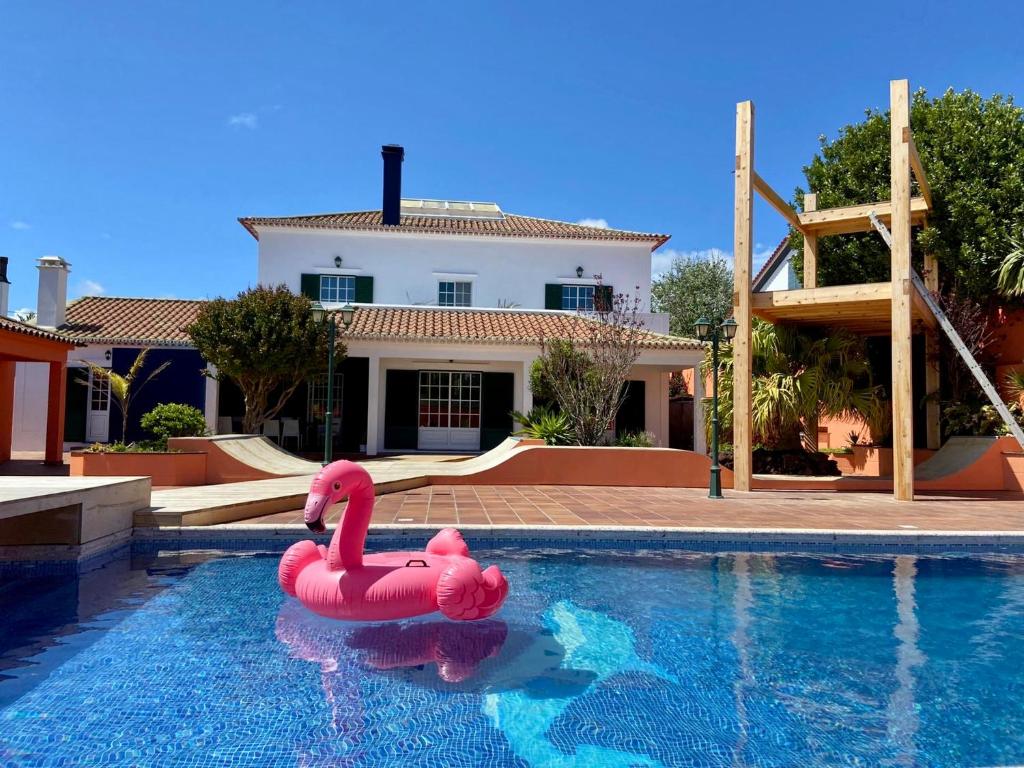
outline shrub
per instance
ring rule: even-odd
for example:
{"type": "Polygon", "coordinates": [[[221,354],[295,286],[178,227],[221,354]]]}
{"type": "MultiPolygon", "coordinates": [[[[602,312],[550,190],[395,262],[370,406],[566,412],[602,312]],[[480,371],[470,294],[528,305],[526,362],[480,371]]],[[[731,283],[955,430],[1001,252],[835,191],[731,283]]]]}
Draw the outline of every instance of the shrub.
{"type": "Polygon", "coordinates": [[[543,439],[546,445],[565,445],[572,442],[572,432],[568,418],[564,414],[554,412],[544,406],[537,406],[525,415],[515,411],[510,415],[524,427],[515,434],[535,439],[543,439]]]}
{"type": "Polygon", "coordinates": [[[140,424],[158,440],[165,442],[170,437],[182,437],[203,436],[208,432],[204,414],[198,408],[188,405],[177,403],[165,403],[156,406],[142,417],[140,424]]]}
{"type": "Polygon", "coordinates": [[[635,447],[647,448],[655,446],[655,437],[650,431],[641,431],[639,432],[628,432],[616,437],[615,445],[619,447],[635,447]]]}

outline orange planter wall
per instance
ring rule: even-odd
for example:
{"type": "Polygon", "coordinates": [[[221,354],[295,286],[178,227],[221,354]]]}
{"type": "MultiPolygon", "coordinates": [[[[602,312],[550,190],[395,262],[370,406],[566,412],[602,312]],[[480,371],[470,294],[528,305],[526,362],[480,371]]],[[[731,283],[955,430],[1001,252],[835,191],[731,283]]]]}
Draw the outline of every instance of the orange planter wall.
{"type": "Polygon", "coordinates": [[[189,486],[206,484],[206,453],[93,453],[78,451],[70,454],[70,475],[75,476],[149,476],[153,486],[189,486]]]}

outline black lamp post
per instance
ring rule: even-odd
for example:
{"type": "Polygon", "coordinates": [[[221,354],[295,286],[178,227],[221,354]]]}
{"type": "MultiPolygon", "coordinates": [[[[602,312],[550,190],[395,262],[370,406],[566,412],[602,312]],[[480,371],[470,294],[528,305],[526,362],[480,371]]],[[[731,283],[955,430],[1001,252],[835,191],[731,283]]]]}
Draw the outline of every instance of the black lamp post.
{"type": "MultiPolygon", "coordinates": [[[[328,350],[328,362],[325,419],[324,454],[322,463],[324,467],[332,462],[333,438],[333,385],[335,362],[335,351],[337,327],[333,314],[329,313],[320,302],[313,302],[311,308],[314,321],[318,323],[327,322],[329,343],[328,350]]],[[[340,310],[342,322],[346,329],[351,325],[355,309],[347,303],[340,310]]]]}
{"type": "Polygon", "coordinates": [[[698,340],[702,342],[711,342],[712,348],[712,439],[711,454],[712,464],[710,470],[709,498],[716,499],[722,499],[719,458],[718,376],[719,372],[719,345],[720,341],[730,342],[736,334],[737,324],[733,318],[729,318],[715,327],[706,317],[701,317],[695,324],[695,329],[698,340]]]}

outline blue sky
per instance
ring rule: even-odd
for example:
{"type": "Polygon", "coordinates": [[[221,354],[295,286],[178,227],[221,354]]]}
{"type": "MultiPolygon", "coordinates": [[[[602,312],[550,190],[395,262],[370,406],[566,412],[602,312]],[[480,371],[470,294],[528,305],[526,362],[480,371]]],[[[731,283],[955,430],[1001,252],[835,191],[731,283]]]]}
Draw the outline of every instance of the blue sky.
{"type": "MultiPolygon", "coordinates": [[[[12,309],[35,305],[35,258],[55,253],[72,262],[71,293],[192,297],[232,294],[255,280],[256,244],[235,220],[240,215],[283,215],[380,207],[380,144],[405,145],[404,192],[409,196],[497,201],[506,211],[566,220],[603,219],[613,226],[673,234],[657,266],[677,252],[731,249],[734,103],[750,98],[757,105],[757,170],[788,198],[823,133],[831,135],[870,106],[886,106],[889,79],[903,76],[935,93],[951,87],[1024,95],[1024,8],[1012,2],[826,3],[478,2],[136,2],[0,2],[0,254],[11,257],[12,309]]],[[[758,206],[755,237],[765,252],[784,234],[784,225],[771,211],[758,206]]]]}

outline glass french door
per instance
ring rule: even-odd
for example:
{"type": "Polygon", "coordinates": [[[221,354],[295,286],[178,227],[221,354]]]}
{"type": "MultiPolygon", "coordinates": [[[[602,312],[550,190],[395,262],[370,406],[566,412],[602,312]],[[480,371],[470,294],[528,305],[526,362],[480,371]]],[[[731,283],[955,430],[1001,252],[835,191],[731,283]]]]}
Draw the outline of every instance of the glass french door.
{"type": "Polygon", "coordinates": [[[476,451],[480,449],[481,374],[477,372],[437,371],[419,371],[419,415],[418,446],[419,450],[476,451]]]}
{"type": "MultiPolygon", "coordinates": [[[[110,406],[110,386],[109,379],[90,370],[89,375],[89,397],[88,402],[86,439],[91,442],[106,442],[109,438],[110,406]]],[[[125,436],[122,436],[121,440],[125,440],[125,436]]]]}

